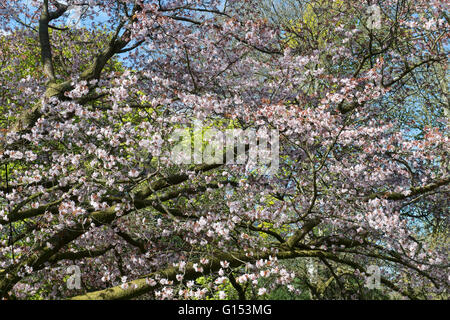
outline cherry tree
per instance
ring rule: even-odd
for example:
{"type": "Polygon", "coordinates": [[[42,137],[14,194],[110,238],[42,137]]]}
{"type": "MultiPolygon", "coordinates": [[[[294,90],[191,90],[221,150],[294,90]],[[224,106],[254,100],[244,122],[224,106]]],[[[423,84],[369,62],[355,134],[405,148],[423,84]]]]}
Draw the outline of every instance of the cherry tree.
{"type": "MultiPolygon", "coordinates": [[[[0,1],[0,13],[3,29],[1,79],[2,89],[0,223],[0,296],[7,299],[48,298],[100,299],[151,298],[159,299],[264,298],[281,287],[298,296],[306,285],[315,297],[360,298],[375,269],[380,271],[379,292],[412,299],[448,298],[448,155],[449,149],[446,71],[448,26],[447,5],[439,1],[377,1],[382,24],[376,28],[368,22],[367,1],[284,1],[297,9],[283,12],[275,6],[262,6],[258,1],[164,0],[45,1],[0,1]],[[195,121],[202,121],[205,128],[271,130],[279,132],[278,170],[272,174],[235,162],[175,164],[171,156],[174,131],[187,128],[192,136],[195,121]],[[307,261],[320,270],[320,280],[295,264],[307,261]],[[68,277],[79,277],[80,286],[68,286],[68,277]],[[22,54],[24,42],[35,44],[22,54]],[[72,24],[74,11],[78,22],[72,24]]],[[[244,141],[247,159],[251,159],[249,141],[244,141]]],[[[211,137],[202,142],[204,148],[213,142],[211,137]]]]}

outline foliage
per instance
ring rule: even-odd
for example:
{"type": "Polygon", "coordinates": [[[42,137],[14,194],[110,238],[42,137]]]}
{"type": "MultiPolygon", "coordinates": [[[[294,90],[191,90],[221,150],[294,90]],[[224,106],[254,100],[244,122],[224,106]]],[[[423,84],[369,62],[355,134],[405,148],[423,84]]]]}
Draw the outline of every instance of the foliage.
{"type": "MultiPolygon", "coordinates": [[[[276,1],[269,5],[254,1],[193,0],[171,1],[52,1],[12,2],[0,0],[0,21],[4,31],[0,40],[1,125],[0,148],[0,297],[7,299],[123,299],[127,298],[188,299],[448,299],[448,231],[449,155],[447,81],[448,5],[439,1],[379,0],[383,23],[377,30],[367,24],[367,1],[295,0],[276,1]],[[216,140],[205,135],[207,129],[271,129],[279,133],[279,161],[276,173],[262,174],[247,163],[179,164],[172,162],[173,134],[178,129],[189,129],[192,146],[202,135],[201,152],[216,140]],[[81,288],[69,288],[67,269],[74,264],[81,269],[81,288]],[[380,268],[380,286],[372,290],[366,286],[371,266],[380,268]],[[71,9],[83,6],[79,26],[65,25],[71,9]],[[203,121],[202,129],[195,132],[194,119],[203,121]]],[[[253,149],[245,148],[248,160],[253,149]]]]}

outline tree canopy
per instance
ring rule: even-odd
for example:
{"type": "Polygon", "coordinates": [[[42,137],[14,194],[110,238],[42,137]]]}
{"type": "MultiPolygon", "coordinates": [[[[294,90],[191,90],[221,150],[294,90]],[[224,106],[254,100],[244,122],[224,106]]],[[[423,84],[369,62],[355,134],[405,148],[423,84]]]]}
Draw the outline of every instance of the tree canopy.
{"type": "Polygon", "coordinates": [[[371,299],[448,299],[449,156],[447,66],[449,20],[447,2],[424,0],[335,1],[331,0],[198,0],[0,1],[0,179],[0,299],[371,299]],[[241,146],[222,149],[213,162],[204,158],[229,131],[239,135],[241,146]],[[173,157],[181,131],[187,147],[195,149],[190,161],[179,163],[173,157]],[[271,161],[263,153],[270,149],[271,161]]]}

